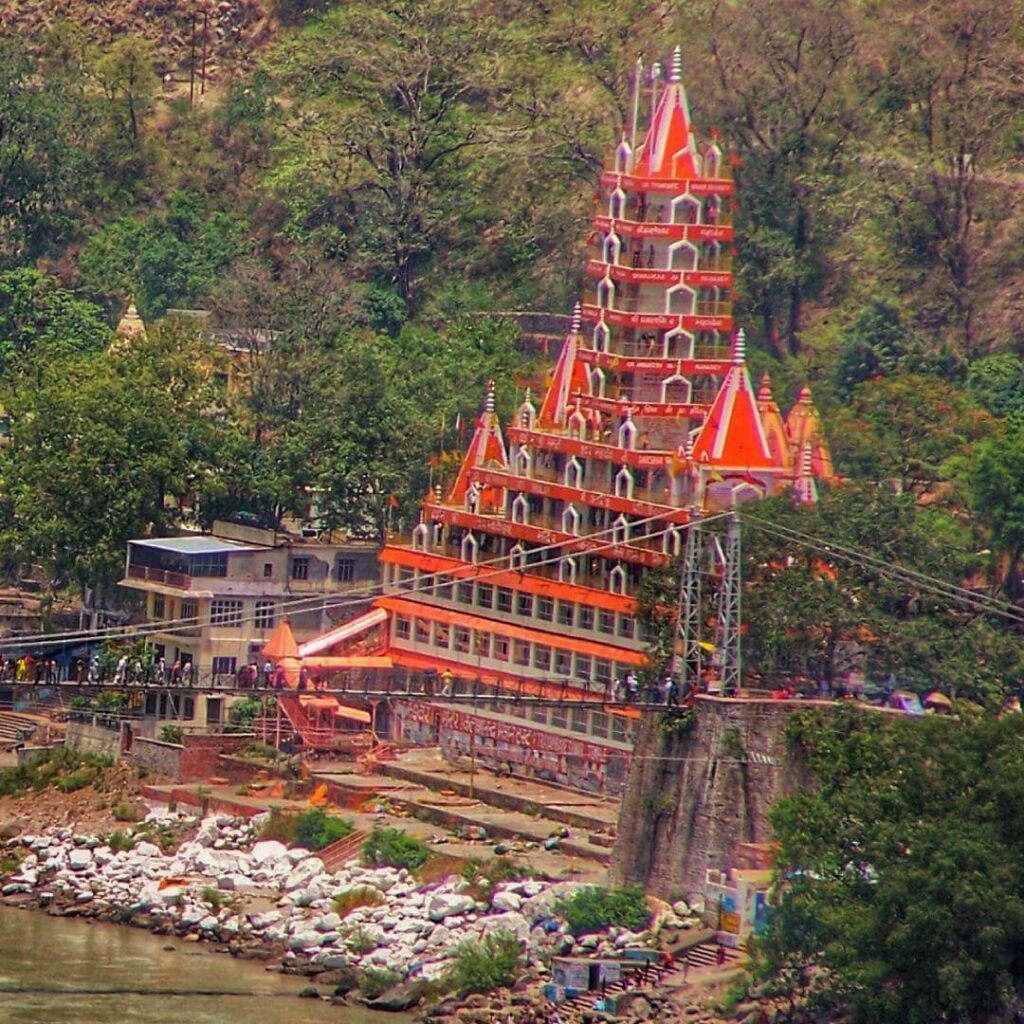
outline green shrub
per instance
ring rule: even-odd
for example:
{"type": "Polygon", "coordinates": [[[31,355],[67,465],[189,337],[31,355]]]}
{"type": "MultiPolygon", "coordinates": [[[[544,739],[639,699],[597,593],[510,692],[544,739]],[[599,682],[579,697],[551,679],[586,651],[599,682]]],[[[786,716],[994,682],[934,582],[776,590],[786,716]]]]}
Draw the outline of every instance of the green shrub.
{"type": "Polygon", "coordinates": [[[132,849],[138,840],[138,836],[133,836],[124,831],[116,830],[108,835],[104,840],[113,852],[126,852],[132,849]]]}
{"type": "Polygon", "coordinates": [[[401,980],[401,976],[394,972],[382,969],[368,968],[365,972],[360,988],[361,993],[365,999],[375,999],[401,980]]]}
{"type": "Polygon", "coordinates": [[[374,828],[363,847],[363,861],[368,866],[387,866],[406,869],[411,871],[420,867],[426,862],[430,851],[425,843],[396,828],[374,828]]]}
{"type": "Polygon", "coordinates": [[[249,742],[239,750],[239,755],[245,757],[275,762],[282,760],[287,756],[282,751],[270,744],[257,741],[249,742]]]}
{"type": "Polygon", "coordinates": [[[297,815],[296,837],[297,843],[300,847],[314,851],[319,850],[351,834],[355,828],[351,820],[329,815],[323,808],[315,808],[297,815]]]}
{"type": "Polygon", "coordinates": [[[382,892],[373,886],[363,885],[343,890],[335,894],[332,899],[333,911],[343,918],[354,909],[366,906],[377,906],[385,903],[385,898],[382,892]]]}
{"type": "Polygon", "coordinates": [[[181,745],[184,737],[184,729],[180,726],[167,724],[163,726],[160,732],[159,739],[164,742],[181,745]]]}
{"type": "Polygon", "coordinates": [[[343,929],[340,933],[342,939],[353,954],[360,956],[370,952],[376,948],[377,943],[364,928],[358,927],[343,929]]]}
{"type": "Polygon", "coordinates": [[[474,992],[485,993],[513,985],[525,965],[521,943],[512,932],[497,930],[487,934],[479,941],[465,941],[458,946],[445,978],[447,987],[461,996],[474,992]]]}
{"type": "Polygon", "coordinates": [[[212,911],[215,913],[225,906],[230,905],[231,901],[221,890],[213,886],[206,886],[200,892],[200,899],[209,905],[212,911]]]}
{"type": "Polygon", "coordinates": [[[123,801],[112,807],[112,816],[114,820],[119,822],[134,823],[141,821],[144,816],[144,811],[131,801],[123,801]]]}
{"type": "Polygon", "coordinates": [[[351,834],[355,827],[350,820],[330,815],[320,807],[299,813],[283,811],[279,808],[272,808],[268,819],[260,833],[261,839],[275,839],[290,846],[297,846],[314,851],[319,850],[351,834]]]}
{"type": "Polygon", "coordinates": [[[93,766],[84,766],[66,775],[63,775],[55,779],[54,784],[56,788],[65,793],[75,792],[91,785],[98,779],[98,769],[93,766]]]}
{"type": "Polygon", "coordinates": [[[650,921],[650,912],[646,905],[643,886],[635,885],[619,888],[606,888],[598,886],[590,886],[582,888],[556,904],[555,912],[564,919],[575,936],[604,930],[614,925],[636,932],[644,930],[650,921]]]}

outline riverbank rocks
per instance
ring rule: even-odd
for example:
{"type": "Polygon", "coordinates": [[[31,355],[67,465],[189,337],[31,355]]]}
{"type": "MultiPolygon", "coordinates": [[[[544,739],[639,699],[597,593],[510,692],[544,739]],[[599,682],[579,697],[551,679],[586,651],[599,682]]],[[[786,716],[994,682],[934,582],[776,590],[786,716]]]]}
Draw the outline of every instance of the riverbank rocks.
{"type": "Polygon", "coordinates": [[[393,971],[402,981],[381,999],[397,1006],[418,998],[423,984],[443,976],[460,944],[499,930],[514,933],[523,943],[528,963],[537,964],[554,952],[575,949],[573,938],[552,918],[552,910],[577,884],[526,880],[498,884],[488,902],[477,902],[457,877],[422,886],[406,869],[362,867],[356,860],[330,872],[309,850],[289,849],[277,840],[257,840],[253,825],[221,815],[200,821],[195,837],[167,853],[144,834],[137,836],[133,849],[120,850],[96,838],[58,827],[8,840],[5,847],[20,861],[15,872],[0,880],[0,893],[50,907],[50,911],[131,923],[163,935],[219,943],[239,955],[280,958],[285,971],[330,978],[339,971],[353,977],[370,968],[393,971]],[[342,915],[334,908],[334,896],[350,890],[372,890],[381,896],[342,915]]]}

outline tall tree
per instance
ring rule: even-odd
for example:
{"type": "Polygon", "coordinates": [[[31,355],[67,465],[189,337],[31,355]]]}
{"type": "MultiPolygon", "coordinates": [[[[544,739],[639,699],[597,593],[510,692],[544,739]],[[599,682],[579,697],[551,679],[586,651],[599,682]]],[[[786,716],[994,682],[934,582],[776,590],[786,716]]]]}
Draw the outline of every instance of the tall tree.
{"type": "Polygon", "coordinates": [[[714,103],[728,136],[738,143],[742,162],[735,172],[741,193],[738,227],[745,258],[740,280],[778,357],[800,353],[805,301],[820,285],[825,274],[824,251],[831,227],[830,196],[845,185],[850,150],[860,123],[850,87],[857,52],[854,21],[849,0],[783,0],[757,0],[741,4],[718,0],[711,5],[709,25],[712,60],[718,83],[714,103]]]}
{"type": "Polygon", "coordinates": [[[333,248],[367,273],[383,275],[411,310],[416,297],[417,279],[429,257],[442,246],[463,206],[471,202],[474,186],[473,165],[480,150],[509,137],[502,115],[504,99],[501,28],[494,14],[466,0],[398,0],[388,5],[359,2],[338,6],[310,24],[272,58],[271,71],[289,97],[285,109],[290,133],[271,185],[289,203],[292,223],[307,233],[317,227],[333,248]]]}

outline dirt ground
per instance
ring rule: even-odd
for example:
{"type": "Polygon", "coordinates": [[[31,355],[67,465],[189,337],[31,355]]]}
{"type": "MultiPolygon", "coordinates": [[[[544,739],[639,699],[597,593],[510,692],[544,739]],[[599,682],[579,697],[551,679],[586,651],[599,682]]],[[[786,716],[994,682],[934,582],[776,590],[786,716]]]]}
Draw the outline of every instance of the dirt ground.
{"type": "MultiPolygon", "coordinates": [[[[0,796],[0,827],[15,825],[22,831],[34,832],[48,826],[70,826],[81,832],[99,834],[126,827],[125,823],[115,821],[111,810],[119,804],[138,800],[139,780],[135,770],[125,765],[116,765],[105,770],[97,786],[89,786],[73,793],[63,793],[53,787],[37,792],[29,792],[19,796],[0,796]]],[[[146,808],[140,803],[143,813],[146,808]]]]}

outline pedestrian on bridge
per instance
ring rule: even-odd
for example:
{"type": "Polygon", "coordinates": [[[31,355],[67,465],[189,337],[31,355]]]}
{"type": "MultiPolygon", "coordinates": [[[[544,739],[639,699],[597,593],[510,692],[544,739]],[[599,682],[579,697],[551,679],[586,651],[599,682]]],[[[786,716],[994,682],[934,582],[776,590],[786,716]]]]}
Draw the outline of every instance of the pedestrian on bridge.
{"type": "Polygon", "coordinates": [[[639,694],[639,681],[634,673],[631,669],[626,675],[625,679],[626,697],[627,702],[633,703],[637,702],[639,694]]]}
{"type": "Polygon", "coordinates": [[[671,674],[665,676],[662,687],[663,701],[666,706],[676,706],[678,702],[676,696],[676,687],[675,682],[671,674]]]}

